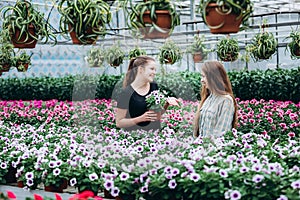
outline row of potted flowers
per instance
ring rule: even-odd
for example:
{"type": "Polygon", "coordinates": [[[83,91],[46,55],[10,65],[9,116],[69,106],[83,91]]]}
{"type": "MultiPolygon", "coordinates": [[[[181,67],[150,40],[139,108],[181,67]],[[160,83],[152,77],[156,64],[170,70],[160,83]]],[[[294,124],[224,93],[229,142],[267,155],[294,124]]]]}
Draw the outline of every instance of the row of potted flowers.
{"type": "MultiPolygon", "coordinates": [[[[71,102],[54,100],[44,101],[37,100],[33,101],[0,101],[0,119],[6,124],[12,124],[16,125],[23,124],[30,124],[36,127],[46,124],[54,124],[58,126],[82,126],[87,125],[96,127],[105,131],[107,130],[116,129],[115,122],[115,102],[111,100],[102,99],[100,100],[89,100],[78,102],[71,102]]],[[[242,101],[238,99],[238,125],[237,130],[241,132],[248,132],[252,131],[259,134],[268,134],[274,139],[278,138],[283,139],[290,137],[299,137],[296,133],[300,133],[300,125],[299,121],[300,109],[300,103],[276,101],[271,100],[267,101],[263,100],[252,100],[242,101]]],[[[170,108],[163,116],[162,121],[162,127],[172,128],[176,131],[191,131],[195,111],[197,106],[197,102],[186,101],[182,101],[182,106],[170,108]]]]}
{"type": "Polygon", "coordinates": [[[95,192],[99,190],[107,190],[112,196],[127,199],[135,199],[139,198],[152,199],[276,199],[282,196],[291,199],[298,199],[300,190],[300,177],[299,160],[300,154],[299,137],[289,137],[286,141],[280,140],[273,141],[268,134],[244,133],[233,130],[218,139],[210,138],[199,138],[195,140],[188,131],[175,131],[167,127],[160,132],[140,132],[130,133],[114,129],[104,131],[93,126],[67,127],[58,126],[51,124],[38,127],[23,124],[19,126],[7,126],[2,123],[0,127],[1,137],[0,152],[1,181],[10,166],[17,169],[16,177],[19,181],[23,181],[25,187],[33,189],[37,184],[42,183],[47,186],[53,185],[57,186],[64,180],[68,180],[70,186],[76,187],[80,190],[89,189],[95,192]]]}

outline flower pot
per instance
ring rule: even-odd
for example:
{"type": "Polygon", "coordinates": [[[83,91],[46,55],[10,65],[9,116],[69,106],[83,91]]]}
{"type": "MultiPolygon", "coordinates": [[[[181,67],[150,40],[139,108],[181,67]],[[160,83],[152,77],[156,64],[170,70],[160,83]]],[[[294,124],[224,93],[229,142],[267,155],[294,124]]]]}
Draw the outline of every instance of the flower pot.
{"type": "Polygon", "coordinates": [[[293,50],[294,55],[296,56],[300,56],[300,48],[297,48],[293,50]]]}
{"type": "Polygon", "coordinates": [[[4,180],[5,178],[6,183],[17,183],[16,175],[17,171],[17,169],[11,166],[8,168],[8,172],[4,175],[4,180]]]}
{"type": "Polygon", "coordinates": [[[37,40],[31,36],[37,37],[35,31],[34,26],[30,24],[28,27],[28,39],[25,34],[22,34],[20,37],[21,31],[19,28],[15,27],[15,34],[13,35],[11,35],[11,39],[12,43],[13,44],[15,48],[35,48],[36,44],[37,44],[37,40]]]}
{"type": "Polygon", "coordinates": [[[26,72],[28,70],[29,64],[30,63],[18,63],[17,66],[17,68],[18,72],[26,72]],[[19,66],[22,65],[23,67],[24,68],[19,68],[18,65],[19,66]]]}
{"type": "Polygon", "coordinates": [[[209,28],[211,33],[216,34],[220,33],[222,34],[237,33],[242,22],[242,17],[238,17],[238,15],[230,13],[222,13],[220,9],[219,11],[219,6],[215,3],[209,3],[207,7],[206,8],[206,23],[209,28]]]}
{"type": "MultiPolygon", "coordinates": [[[[71,37],[73,44],[95,44],[97,40],[98,36],[93,37],[86,40],[86,43],[81,42],[78,38],[77,34],[75,30],[71,24],[68,25],[69,29],[70,37],[71,37]]],[[[84,32],[88,35],[89,34],[93,34],[93,28],[90,27],[84,32]]]]}
{"type": "Polygon", "coordinates": [[[0,64],[2,65],[2,69],[0,71],[3,72],[8,72],[9,71],[11,66],[9,65],[11,64],[0,64]]]}
{"type": "MultiPolygon", "coordinates": [[[[169,35],[171,27],[171,16],[168,10],[158,10],[154,13],[156,13],[157,17],[155,24],[161,28],[165,32],[161,32],[155,29],[152,30],[151,28],[149,27],[145,27],[140,29],[140,30],[144,37],[144,39],[148,39],[165,38],[169,37],[171,35],[169,35]],[[150,32],[150,29],[153,31],[150,32]]],[[[151,24],[153,23],[150,17],[150,11],[146,11],[143,15],[143,20],[145,24],[151,24]]]]}
{"type": "Polygon", "coordinates": [[[194,63],[199,63],[203,60],[203,56],[202,52],[198,52],[194,54],[193,53],[193,57],[194,63]]]}
{"type": "Polygon", "coordinates": [[[19,188],[23,188],[24,186],[24,185],[23,181],[17,181],[17,185],[19,188]]]}
{"type": "Polygon", "coordinates": [[[103,193],[104,191],[104,198],[110,199],[114,199],[116,198],[112,196],[109,191],[108,191],[104,189],[103,193]]]}
{"type": "Polygon", "coordinates": [[[53,185],[49,185],[44,187],[44,190],[50,192],[54,192],[63,193],[63,189],[66,189],[68,185],[68,181],[67,180],[63,180],[62,182],[58,187],[53,185]]]}

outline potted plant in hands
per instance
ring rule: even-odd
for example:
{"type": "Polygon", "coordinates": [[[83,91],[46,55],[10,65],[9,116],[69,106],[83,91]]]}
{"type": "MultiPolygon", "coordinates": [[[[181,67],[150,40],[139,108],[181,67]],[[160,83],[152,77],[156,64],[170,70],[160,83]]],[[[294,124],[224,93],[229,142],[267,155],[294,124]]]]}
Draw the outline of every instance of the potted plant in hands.
{"type": "Polygon", "coordinates": [[[74,44],[92,44],[96,42],[98,36],[105,36],[106,32],[106,24],[109,24],[111,20],[111,16],[110,7],[107,3],[101,0],[76,0],[78,1],[70,0],[60,0],[58,6],[58,10],[61,15],[59,29],[64,33],[70,33],[71,38],[74,44]]]}
{"type": "Polygon", "coordinates": [[[160,64],[173,64],[178,61],[182,59],[182,52],[178,45],[173,41],[171,40],[167,40],[159,49],[159,55],[158,53],[159,59],[160,64]]]}
{"type": "Polygon", "coordinates": [[[86,57],[85,58],[85,59],[90,67],[102,67],[105,60],[105,51],[103,47],[95,47],[91,48],[88,52],[86,57]]]}
{"type": "Polygon", "coordinates": [[[292,30],[292,31],[289,36],[284,39],[291,39],[291,40],[287,45],[286,51],[288,48],[289,50],[291,55],[290,55],[292,59],[299,59],[300,57],[300,32],[296,30],[292,30]]]}
{"type": "Polygon", "coordinates": [[[209,51],[205,46],[203,42],[205,41],[205,38],[203,34],[201,37],[199,35],[195,35],[194,38],[193,42],[189,47],[187,50],[187,52],[191,53],[193,55],[193,59],[195,63],[198,63],[204,59],[209,51]]]}
{"type": "Polygon", "coordinates": [[[15,65],[17,69],[19,72],[23,72],[27,71],[29,66],[31,63],[31,58],[33,54],[33,53],[30,55],[27,54],[26,51],[19,51],[21,52],[14,57],[15,63],[15,65]]]}
{"type": "Polygon", "coordinates": [[[247,45],[246,47],[246,51],[247,55],[249,53],[250,55],[254,60],[256,62],[262,59],[263,60],[269,59],[275,53],[277,49],[277,41],[272,33],[263,30],[261,32],[256,34],[252,39],[251,44],[247,45]]]}
{"type": "Polygon", "coordinates": [[[44,40],[44,44],[51,40],[56,44],[56,37],[52,31],[52,26],[44,18],[44,14],[35,9],[29,1],[25,0],[18,0],[14,6],[4,6],[2,9],[3,13],[2,18],[3,16],[3,29],[9,30],[10,34],[11,41],[15,48],[34,48],[38,40],[44,40]]]}
{"type": "Polygon", "coordinates": [[[105,58],[107,63],[111,66],[115,68],[121,64],[122,64],[125,57],[125,55],[124,51],[121,47],[120,42],[118,42],[116,43],[107,49],[106,50],[105,58]]]}
{"type": "Polygon", "coordinates": [[[140,48],[137,46],[135,48],[129,51],[128,56],[129,60],[131,59],[142,55],[146,55],[146,51],[145,50],[140,48]]]}
{"type": "Polygon", "coordinates": [[[172,32],[176,26],[180,24],[180,19],[179,15],[176,11],[175,5],[169,0],[164,0],[146,1],[140,2],[133,6],[132,0],[129,0],[130,4],[131,11],[129,11],[129,18],[128,25],[133,31],[137,31],[141,33],[145,39],[165,38],[169,37],[172,32]]]}
{"type": "Polygon", "coordinates": [[[240,29],[240,25],[242,24],[241,28],[245,28],[248,24],[248,20],[250,16],[253,12],[253,2],[250,0],[243,0],[245,1],[237,0],[200,0],[198,11],[200,12],[205,23],[210,29],[210,32],[214,34],[221,33],[225,34],[238,32],[240,29]]]}
{"type": "Polygon", "coordinates": [[[240,50],[237,39],[228,37],[221,39],[217,44],[217,54],[219,59],[226,62],[232,62],[238,59],[240,50]]]}
{"type": "Polygon", "coordinates": [[[15,53],[13,49],[13,45],[9,42],[9,34],[8,30],[1,30],[0,35],[0,71],[2,75],[2,72],[6,72],[9,71],[10,67],[14,65],[14,57],[15,53]]]}

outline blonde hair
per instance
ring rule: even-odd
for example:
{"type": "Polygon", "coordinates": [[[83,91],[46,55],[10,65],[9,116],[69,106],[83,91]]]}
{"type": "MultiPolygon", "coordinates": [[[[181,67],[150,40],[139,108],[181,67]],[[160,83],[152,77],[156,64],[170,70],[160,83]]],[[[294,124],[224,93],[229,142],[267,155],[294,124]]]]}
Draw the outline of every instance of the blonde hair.
{"type": "Polygon", "coordinates": [[[203,64],[202,68],[202,72],[206,75],[207,85],[209,86],[209,90],[206,85],[202,85],[200,96],[201,97],[194,120],[194,134],[197,138],[199,135],[199,126],[200,112],[199,112],[205,101],[210,94],[211,93],[218,95],[229,95],[232,97],[234,104],[235,111],[232,123],[232,127],[236,127],[237,123],[237,104],[235,98],[233,94],[231,83],[224,67],[219,61],[207,61],[203,64]]]}
{"type": "Polygon", "coordinates": [[[123,88],[127,87],[129,85],[135,80],[137,73],[138,67],[145,67],[145,65],[150,61],[154,61],[155,63],[155,59],[151,57],[147,56],[137,56],[139,57],[132,58],[129,63],[128,69],[125,76],[123,83],[123,88]]]}

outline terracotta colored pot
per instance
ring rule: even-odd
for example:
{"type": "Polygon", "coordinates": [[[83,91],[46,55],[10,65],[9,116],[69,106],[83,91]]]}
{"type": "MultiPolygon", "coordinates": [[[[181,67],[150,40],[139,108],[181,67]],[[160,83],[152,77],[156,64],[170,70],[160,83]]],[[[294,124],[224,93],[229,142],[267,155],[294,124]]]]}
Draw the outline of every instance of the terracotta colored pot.
{"type": "MultiPolygon", "coordinates": [[[[143,34],[145,39],[151,39],[162,38],[166,38],[170,36],[171,22],[171,16],[167,10],[158,10],[154,13],[156,13],[157,17],[155,24],[165,31],[166,32],[160,32],[154,29],[152,30],[154,31],[150,32],[150,27],[141,28],[140,30],[142,34],[143,34]]],[[[150,17],[150,11],[146,11],[143,15],[143,20],[145,24],[152,24],[152,21],[150,17]]]]}
{"type": "Polygon", "coordinates": [[[202,61],[203,59],[203,54],[200,52],[193,54],[193,57],[194,63],[198,63],[202,61]]]}
{"type": "MultiPolygon", "coordinates": [[[[71,24],[68,25],[69,29],[70,37],[71,37],[73,44],[83,44],[85,43],[83,43],[78,39],[77,34],[73,28],[71,24]]],[[[95,38],[89,38],[86,42],[85,44],[94,44],[96,43],[98,37],[93,37],[95,38]]],[[[87,34],[91,34],[93,33],[92,28],[88,28],[86,31],[87,34]]]]}
{"type": "Polygon", "coordinates": [[[105,190],[103,191],[104,193],[104,197],[108,199],[114,199],[116,198],[112,196],[109,191],[105,190]]]}
{"type": "Polygon", "coordinates": [[[24,67],[24,69],[20,69],[17,67],[18,72],[23,72],[27,71],[29,67],[29,63],[18,63],[18,66],[21,65],[25,66],[24,67]]]}
{"type": "Polygon", "coordinates": [[[210,31],[211,33],[216,34],[220,33],[224,34],[233,33],[237,33],[241,24],[242,20],[242,18],[237,18],[238,16],[234,14],[230,13],[229,14],[221,13],[220,14],[219,6],[215,3],[210,3],[206,8],[206,23],[208,27],[209,25],[210,31]]]}
{"type": "MultiPolygon", "coordinates": [[[[21,35],[21,38],[20,35],[21,31],[20,29],[15,27],[15,34],[13,35],[11,35],[11,39],[12,43],[13,44],[15,48],[35,48],[36,44],[37,44],[37,40],[36,40],[32,37],[29,34],[27,41],[26,39],[26,35],[24,34],[21,35]],[[20,39],[17,38],[19,38],[20,36],[20,39]]],[[[36,35],[35,30],[33,25],[29,25],[28,28],[28,32],[32,35],[36,37],[36,35]]]]}
{"type": "Polygon", "coordinates": [[[19,188],[23,188],[24,186],[24,185],[23,181],[17,181],[17,185],[19,188]]]}
{"type": "Polygon", "coordinates": [[[2,68],[3,67],[0,71],[3,72],[8,72],[9,71],[11,66],[9,65],[11,64],[2,64],[2,68]]]}

